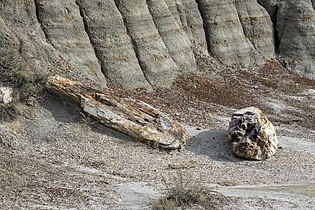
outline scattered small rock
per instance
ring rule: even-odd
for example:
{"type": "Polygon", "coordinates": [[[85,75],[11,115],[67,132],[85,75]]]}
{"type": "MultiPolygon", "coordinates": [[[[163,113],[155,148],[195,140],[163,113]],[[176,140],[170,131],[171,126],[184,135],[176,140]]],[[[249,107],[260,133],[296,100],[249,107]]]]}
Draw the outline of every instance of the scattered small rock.
{"type": "Polygon", "coordinates": [[[29,106],[35,107],[37,102],[37,101],[36,97],[33,96],[29,97],[26,101],[26,105],[29,106]]]}

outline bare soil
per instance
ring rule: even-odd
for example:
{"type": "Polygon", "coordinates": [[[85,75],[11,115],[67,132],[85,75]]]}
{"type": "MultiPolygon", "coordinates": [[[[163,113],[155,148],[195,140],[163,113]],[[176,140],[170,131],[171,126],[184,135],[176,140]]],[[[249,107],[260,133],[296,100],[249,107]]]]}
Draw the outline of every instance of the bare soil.
{"type": "Polygon", "coordinates": [[[37,96],[34,106],[28,106],[24,104],[16,104],[13,110],[8,110],[6,117],[1,117],[0,132],[0,209],[150,209],[152,200],[160,197],[166,185],[171,186],[177,181],[180,172],[186,180],[206,186],[217,193],[212,195],[213,200],[190,208],[197,209],[261,209],[315,209],[314,185],[315,181],[315,81],[306,79],[281,66],[277,61],[273,60],[261,66],[244,69],[234,66],[225,66],[215,61],[207,61],[199,60],[200,71],[178,78],[170,88],[161,88],[149,92],[145,90],[125,90],[110,84],[108,91],[120,96],[136,97],[163,111],[186,127],[190,135],[185,148],[180,151],[168,151],[156,149],[103,126],[81,113],[81,108],[47,93],[37,96]],[[235,110],[248,106],[257,106],[266,114],[276,127],[281,149],[271,158],[264,161],[249,161],[236,157],[230,152],[225,130],[228,126],[230,117],[235,110]]]}

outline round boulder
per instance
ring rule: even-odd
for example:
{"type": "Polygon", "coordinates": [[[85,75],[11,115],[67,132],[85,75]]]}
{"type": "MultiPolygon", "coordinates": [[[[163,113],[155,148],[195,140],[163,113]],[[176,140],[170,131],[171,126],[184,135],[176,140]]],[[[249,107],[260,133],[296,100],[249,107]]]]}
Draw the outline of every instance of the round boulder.
{"type": "Polygon", "coordinates": [[[262,160],[270,157],[274,155],[278,147],[278,143],[275,129],[271,122],[267,118],[262,112],[261,110],[255,107],[249,107],[236,111],[232,116],[228,131],[228,137],[230,141],[232,152],[236,155],[247,159],[262,160]]]}

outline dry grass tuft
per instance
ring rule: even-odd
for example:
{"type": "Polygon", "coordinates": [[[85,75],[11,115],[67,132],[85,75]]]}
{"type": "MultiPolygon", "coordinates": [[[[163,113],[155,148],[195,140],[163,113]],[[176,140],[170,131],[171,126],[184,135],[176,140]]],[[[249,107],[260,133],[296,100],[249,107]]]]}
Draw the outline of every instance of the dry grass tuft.
{"type": "Polygon", "coordinates": [[[163,197],[157,200],[153,203],[152,209],[157,210],[174,210],[179,208],[186,209],[194,206],[197,207],[202,207],[208,209],[220,209],[230,200],[221,194],[212,191],[208,189],[200,184],[189,181],[189,179],[185,180],[184,181],[183,176],[180,172],[176,181],[175,181],[173,187],[166,183],[165,178],[164,182],[166,189],[166,195],[163,197]]]}

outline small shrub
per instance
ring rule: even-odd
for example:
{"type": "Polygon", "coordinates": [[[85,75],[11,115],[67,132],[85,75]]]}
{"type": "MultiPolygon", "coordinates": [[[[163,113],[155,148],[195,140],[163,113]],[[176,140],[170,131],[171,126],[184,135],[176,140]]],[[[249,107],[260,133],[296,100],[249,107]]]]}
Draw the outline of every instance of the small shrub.
{"type": "Polygon", "coordinates": [[[230,204],[231,200],[220,193],[211,190],[200,184],[193,182],[188,179],[184,180],[183,176],[180,172],[173,186],[167,184],[163,177],[163,181],[166,188],[165,196],[161,197],[152,204],[152,210],[169,210],[184,209],[188,209],[191,207],[195,207],[199,208],[200,207],[206,209],[221,209],[225,206],[230,204]]]}
{"type": "Polygon", "coordinates": [[[16,105],[20,102],[26,102],[31,96],[35,96],[44,90],[44,88],[48,75],[44,74],[35,74],[34,72],[27,70],[23,71],[18,68],[16,69],[7,69],[0,65],[0,86],[5,86],[14,88],[13,95],[13,101],[9,104],[4,105],[0,105],[0,122],[10,122],[15,120],[18,114],[17,112],[16,105]]]}
{"type": "Polygon", "coordinates": [[[20,71],[11,71],[8,75],[8,73],[3,77],[2,78],[0,82],[4,84],[9,86],[14,87],[14,88],[18,94],[21,101],[25,101],[27,99],[31,96],[37,95],[39,93],[43,90],[45,82],[47,81],[48,76],[45,74],[35,74],[32,72],[24,71],[26,72],[20,71]]]}
{"type": "Polygon", "coordinates": [[[183,180],[183,177],[181,173],[180,173],[176,182],[175,180],[174,186],[169,187],[164,178],[164,180],[163,180],[166,187],[166,195],[153,203],[153,207],[151,207],[155,210],[171,210],[176,209],[180,206],[183,210],[184,209],[195,204],[201,205],[201,204],[206,202],[208,200],[208,196],[207,189],[202,186],[198,184],[195,184],[190,181],[187,181],[183,180]]]}
{"type": "Polygon", "coordinates": [[[178,205],[175,200],[169,200],[166,198],[162,198],[160,199],[153,204],[153,210],[175,210],[178,206],[178,205]]]}

